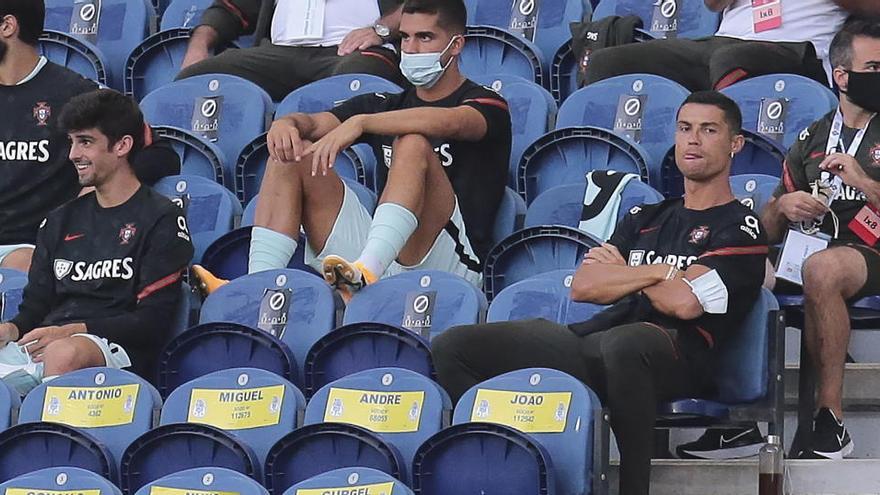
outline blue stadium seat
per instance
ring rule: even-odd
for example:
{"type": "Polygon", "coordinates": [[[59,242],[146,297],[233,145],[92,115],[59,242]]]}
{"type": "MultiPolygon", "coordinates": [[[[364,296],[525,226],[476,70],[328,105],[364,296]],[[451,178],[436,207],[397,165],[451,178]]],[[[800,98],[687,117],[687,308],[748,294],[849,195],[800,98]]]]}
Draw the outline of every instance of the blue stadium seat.
{"type": "Polygon", "coordinates": [[[20,424],[0,432],[0,484],[18,476],[41,469],[62,466],[76,467],[92,472],[112,481],[117,479],[117,465],[108,449],[94,437],[77,429],[65,425],[41,422],[20,424]]]}
{"type": "Polygon", "coordinates": [[[461,72],[468,77],[472,78],[487,74],[500,74],[515,75],[534,82],[540,85],[544,84],[544,72],[541,61],[543,57],[537,46],[525,39],[507,32],[499,28],[488,26],[468,26],[465,36],[466,42],[464,48],[459,57],[461,72]]]}
{"type": "MultiPolygon", "coordinates": [[[[291,349],[298,364],[305,363],[307,352],[315,342],[336,327],[342,312],[333,291],[323,278],[298,270],[283,269],[265,271],[236,278],[208,296],[201,307],[200,323],[221,322],[233,322],[273,333],[291,349]]],[[[303,370],[299,369],[299,383],[303,383],[303,370]]]]}
{"type": "Polygon", "coordinates": [[[542,226],[525,228],[513,234],[493,248],[488,255],[484,265],[484,291],[490,302],[505,287],[535,275],[560,269],[570,269],[578,267],[583,256],[590,248],[598,246],[599,242],[588,235],[570,227],[560,226],[542,226]]]}
{"type": "MultiPolygon", "coordinates": [[[[252,225],[247,225],[231,231],[219,237],[207,247],[202,258],[201,265],[215,275],[223,279],[230,280],[246,275],[248,271],[249,248],[251,239],[252,225]]],[[[315,275],[319,275],[314,269],[304,264],[305,248],[305,235],[300,235],[298,246],[286,268],[304,271],[315,275]]]]}
{"type": "Polygon", "coordinates": [[[453,421],[456,425],[473,421],[505,425],[527,434],[541,444],[549,454],[555,471],[557,492],[564,494],[604,493],[606,471],[600,467],[604,448],[600,440],[603,424],[602,407],[596,394],[580,381],[564,372],[543,368],[530,368],[511,372],[486,380],[467,391],[456,404],[453,421]]]}
{"type": "Polygon", "coordinates": [[[196,323],[198,312],[201,305],[201,296],[195,292],[187,282],[182,282],[180,290],[180,297],[172,320],[171,329],[168,335],[169,339],[179,335],[196,323]]]}
{"type": "Polygon", "coordinates": [[[522,154],[526,147],[553,128],[557,110],[557,105],[547,90],[530,81],[517,76],[489,74],[474,77],[474,81],[492,89],[502,95],[508,104],[511,119],[512,133],[512,141],[508,185],[515,189],[517,168],[522,154]]]}
{"type": "Polygon", "coordinates": [[[229,190],[209,179],[196,176],[178,176],[165,177],[160,180],[152,187],[158,192],[172,199],[182,199],[186,215],[188,228],[195,249],[193,260],[197,262],[202,256],[206,248],[215,240],[225,233],[233,229],[242,212],[242,208],[236,197],[229,190]]]}
{"type": "Polygon", "coordinates": [[[195,28],[198,24],[204,11],[212,4],[213,0],[160,0],[168,6],[162,11],[160,11],[161,16],[160,31],[163,31],[175,28],[195,28]]]}
{"type": "Polygon", "coordinates": [[[375,469],[398,479],[403,479],[404,462],[398,450],[378,436],[365,429],[351,425],[339,423],[321,423],[305,426],[283,437],[273,446],[268,455],[265,467],[265,485],[271,495],[281,495],[291,486],[317,475],[340,468],[363,467],[375,469]]]}
{"type": "Polygon", "coordinates": [[[0,431],[4,430],[15,424],[16,424],[20,407],[20,397],[18,393],[10,388],[5,382],[0,381],[0,431]]]}
{"type": "Polygon", "coordinates": [[[302,392],[291,383],[276,374],[256,368],[235,368],[217,371],[194,379],[176,388],[168,397],[162,409],[160,424],[187,423],[212,426],[233,434],[253,449],[262,465],[270,448],[278,438],[292,431],[301,424],[306,402],[302,392]]]}
{"type": "Polygon", "coordinates": [[[163,30],[147,38],[134,47],[124,66],[124,92],[138,101],[142,100],[147,94],[172,82],[179,71],[186,53],[192,29],[182,27],[163,30]]]}
{"type": "Polygon", "coordinates": [[[445,272],[419,270],[406,272],[380,280],[358,291],[347,305],[343,322],[347,325],[364,322],[372,322],[400,326],[421,333],[423,337],[432,338],[453,326],[479,323],[483,317],[488,306],[485,297],[474,285],[459,276],[445,272]],[[433,305],[419,297],[423,294],[430,298],[433,292],[433,305]],[[420,301],[427,306],[423,311],[419,311],[420,301]]]}
{"type": "MultiPolygon", "coordinates": [[[[551,57],[562,43],[571,37],[569,23],[589,20],[592,11],[591,4],[582,0],[537,0],[533,2],[523,2],[519,0],[469,0],[465,2],[468,13],[467,24],[499,27],[535,43],[546,56],[551,57]],[[524,16],[533,17],[532,27],[525,27],[520,23],[524,21],[524,16]]],[[[546,71],[551,61],[545,58],[542,62],[546,71]]]]}
{"type": "Polygon", "coordinates": [[[305,490],[315,490],[343,489],[351,490],[347,493],[382,493],[398,495],[413,495],[412,490],[404,483],[386,473],[374,469],[361,467],[351,467],[347,468],[341,468],[317,475],[296,484],[284,491],[282,495],[298,495],[302,493],[309,493],[305,490]]]}
{"type": "Polygon", "coordinates": [[[134,495],[142,486],[168,475],[189,469],[208,466],[215,468],[226,468],[257,480],[261,479],[262,467],[253,450],[236,436],[211,426],[182,423],[176,423],[156,427],[135,440],[126,450],[122,457],[119,486],[125,495],[134,495]]]}
{"type": "Polygon", "coordinates": [[[771,198],[781,179],[773,176],[758,174],[742,174],[733,176],[730,179],[731,186],[736,197],[741,202],[755,211],[760,214],[764,207],[771,198]]]}
{"type": "Polygon", "coordinates": [[[768,137],[784,151],[793,145],[801,132],[817,120],[837,108],[839,100],[831,89],[811,79],[802,76],[789,74],[771,74],[743,80],[721,91],[738,103],[743,113],[743,125],[745,129],[768,137]],[[759,121],[762,109],[766,115],[775,115],[777,126],[781,120],[782,128],[760,128],[759,121]],[[781,103],[780,99],[785,101],[781,107],[772,103],[781,103]]]}
{"type": "Polygon", "coordinates": [[[340,327],[319,340],[310,350],[305,363],[306,386],[304,391],[309,398],[322,387],[333,381],[360,371],[383,367],[396,367],[411,370],[433,379],[435,375],[428,341],[412,331],[394,326],[378,323],[358,323],[340,327]]]}
{"type": "Polygon", "coordinates": [[[48,30],[44,30],[39,39],[39,52],[50,61],[67,68],[102,85],[107,85],[109,66],[103,53],[93,44],[85,40],[79,39],[63,32],[48,30]]]}
{"type": "Polygon", "coordinates": [[[597,20],[614,15],[622,16],[629,15],[636,15],[642,18],[646,31],[658,38],[690,38],[694,39],[710,36],[716,32],[720,22],[720,15],[707,9],[702,0],[663,0],[662,2],[638,0],[601,0],[596,7],[592,19],[597,20]],[[669,28],[675,27],[674,31],[669,28]]]}
{"type": "Polygon", "coordinates": [[[225,177],[222,160],[223,152],[214,144],[189,131],[180,128],[169,126],[152,126],[153,130],[170,144],[180,158],[181,164],[181,175],[204,177],[225,186],[233,179],[225,177]]]}
{"type": "Polygon", "coordinates": [[[157,386],[162,396],[166,397],[177,387],[195,378],[206,375],[212,372],[235,367],[254,367],[272,372],[294,383],[297,379],[295,358],[287,346],[278,339],[263,331],[232,323],[209,323],[196,326],[171,340],[165,347],[159,357],[159,378],[157,386]]]}
{"type": "Polygon", "coordinates": [[[155,17],[155,12],[150,4],[142,0],[103,0],[99,3],[91,0],[46,0],[45,28],[72,34],[77,37],[94,43],[105,54],[109,65],[105,66],[110,87],[123,89],[123,69],[127,58],[133,48],[149,35],[151,22],[155,17]],[[74,32],[74,23],[86,23],[95,18],[97,33],[85,34],[74,32]]]}
{"type": "Polygon", "coordinates": [[[522,228],[527,209],[525,200],[510,187],[506,187],[496,216],[495,223],[493,227],[493,242],[496,244],[517,230],[522,228]]]}
{"type": "Polygon", "coordinates": [[[491,423],[466,423],[453,426],[438,433],[429,439],[418,449],[413,466],[414,479],[413,486],[415,492],[424,495],[473,494],[516,494],[553,495],[557,494],[555,474],[550,456],[537,440],[512,428],[491,423]]]}
{"type": "Polygon", "coordinates": [[[124,370],[109,368],[87,368],[64,374],[53,380],[37,386],[23,399],[18,423],[47,422],[63,424],[88,433],[105,445],[117,463],[129,443],[152,427],[158,418],[162,403],[159,393],[151,384],[134,374],[124,370]]]}
{"type": "Polygon", "coordinates": [[[21,490],[27,493],[39,494],[60,493],[88,493],[94,495],[122,495],[121,491],[110,481],[95,473],[75,467],[49,467],[18,476],[0,485],[0,493],[9,493],[13,490],[21,490]]]}
{"type": "Polygon", "coordinates": [[[328,111],[355,96],[371,93],[399,93],[403,91],[399,86],[381,77],[368,74],[344,74],[330,77],[313,82],[297,89],[288,94],[277,106],[276,113],[279,117],[293,113],[315,113],[328,111]]]}
{"type": "Polygon", "coordinates": [[[223,152],[224,171],[227,177],[234,177],[234,166],[242,149],[256,137],[266,131],[274,109],[271,99],[267,93],[254,83],[235,76],[220,74],[207,74],[169,83],[145,95],[140,105],[146,119],[152,124],[174,126],[190,130],[216,144],[223,152]]]}
{"type": "Polygon", "coordinates": [[[0,321],[8,321],[15,317],[18,313],[19,306],[22,300],[24,287],[27,285],[28,277],[27,273],[8,268],[0,268],[0,321]]]}
{"type": "Polygon", "coordinates": [[[512,321],[539,318],[564,324],[576,323],[585,321],[604,308],[604,306],[588,303],[581,303],[573,301],[570,294],[572,280],[575,270],[565,269],[539,274],[508,286],[495,296],[490,306],[487,318],[488,322],[512,321]]]}
{"type": "Polygon", "coordinates": [[[583,182],[585,174],[594,170],[613,170],[626,173],[634,173],[644,181],[653,183],[648,179],[650,164],[643,148],[628,138],[615,134],[610,130],[594,127],[569,127],[554,130],[538,139],[524,151],[518,170],[518,191],[529,204],[542,193],[555,186],[583,182]]]}
{"type": "MultiPolygon", "coordinates": [[[[585,183],[556,186],[549,189],[540,195],[532,202],[527,211],[524,223],[524,227],[530,227],[544,225],[563,225],[578,229],[584,204],[585,183]]],[[[634,206],[645,204],[654,204],[663,201],[663,196],[650,186],[640,181],[632,180],[623,189],[620,205],[618,209],[616,221],[620,221],[634,206]]]]}
{"type": "Polygon", "coordinates": [[[659,184],[659,166],[675,136],[677,110],[691,93],[679,84],[659,76],[644,74],[621,75],[601,81],[578,90],[570,95],[561,106],[557,118],[556,128],[576,126],[593,126],[616,130],[616,134],[627,135],[643,146],[649,157],[650,183],[654,185],[659,184]],[[615,126],[616,121],[632,119],[635,130],[627,130],[628,125],[615,126]]]}
{"type": "Polygon", "coordinates": [[[169,489],[193,494],[198,493],[207,493],[249,495],[268,495],[267,491],[261,484],[239,472],[224,468],[214,467],[198,467],[171,474],[150,482],[138,489],[134,495],[149,495],[162,492],[168,493],[169,489]]]}
{"type": "MultiPolygon", "coordinates": [[[[410,466],[417,448],[428,438],[449,425],[452,411],[452,403],[445,391],[437,384],[423,375],[409,370],[398,368],[377,368],[359,372],[336,380],[324,386],[312,396],[306,409],[305,424],[330,423],[354,424],[373,432],[396,447],[400,452],[406,466],[410,466]]],[[[403,479],[409,481],[411,477],[408,467],[403,479]]]]}

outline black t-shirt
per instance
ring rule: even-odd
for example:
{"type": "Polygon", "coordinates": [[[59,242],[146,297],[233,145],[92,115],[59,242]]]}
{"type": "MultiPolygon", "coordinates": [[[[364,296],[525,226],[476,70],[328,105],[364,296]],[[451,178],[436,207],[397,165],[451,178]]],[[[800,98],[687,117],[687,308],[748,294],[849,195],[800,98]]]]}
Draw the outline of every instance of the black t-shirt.
{"type": "Polygon", "coordinates": [[[193,249],[183,212],[168,199],[144,185],[129,200],[116,207],[102,208],[93,192],[74,200],[50,214],[39,230],[33,260],[18,316],[12,320],[23,335],[35,327],[85,322],[88,332],[120,345],[130,354],[135,372],[143,373],[151,365],[166,340],[168,327],[178,303],[182,271],[191,260],[193,249]]]}
{"type": "Polygon", "coordinates": [[[670,328],[698,330],[712,345],[724,339],[725,334],[737,329],[757,299],[764,277],[768,244],[765,232],[751,209],[736,201],[704,210],[692,210],[685,208],[682,198],[677,198],[655,204],[634,207],[619,223],[614,234],[608,242],[616,247],[631,267],[646,264],[667,264],[685,270],[693,264],[699,264],[717,272],[728,292],[728,310],[722,314],[704,314],[693,321],[682,321],[654,312],[649,321],[670,328]]]}
{"type": "MultiPolygon", "coordinates": [[[[818,168],[826,156],[826,149],[835,113],[832,112],[815,122],[802,132],[795,144],[790,148],[783,167],[783,177],[773,196],[778,197],[783,194],[798,191],[811,192],[813,183],[820,179],[828,180],[831,174],[818,168]]],[[[863,192],[854,187],[844,184],[831,204],[831,210],[837,215],[839,222],[838,242],[864,244],[862,240],[850,230],[849,225],[853,218],[867,204],[867,199],[863,192]]],[[[880,119],[875,118],[868,127],[855,157],[857,162],[871,179],[880,182],[880,119]]],[[[838,146],[838,152],[841,145],[848,149],[858,131],[844,126],[841,133],[842,139],[838,146]]],[[[821,220],[820,231],[834,237],[834,223],[829,213],[821,220]]]]}
{"type": "MultiPolygon", "coordinates": [[[[430,139],[457,197],[469,239],[482,265],[486,255],[492,246],[492,235],[495,218],[506,185],[511,142],[511,125],[507,102],[497,93],[467,79],[457,90],[447,97],[433,102],[423,101],[417,96],[415,88],[399,94],[367,94],[352,98],[330,111],[342,122],[353,116],[422,107],[451,108],[461,106],[469,106],[480,112],[486,120],[487,130],[483,139],[474,142],[437,139],[430,139]]],[[[392,147],[395,136],[363,135],[361,140],[371,145],[379,164],[377,181],[381,188],[385,184],[392,157],[392,147]]]]}
{"type": "Polygon", "coordinates": [[[0,245],[34,242],[39,222],[52,210],[75,197],[80,190],[75,169],[68,159],[68,137],[56,125],[62,107],[74,96],[96,89],[96,84],[65,68],[49,62],[33,78],[22,84],[14,86],[0,86],[0,104],[2,111],[0,122],[0,206],[0,245]]]}

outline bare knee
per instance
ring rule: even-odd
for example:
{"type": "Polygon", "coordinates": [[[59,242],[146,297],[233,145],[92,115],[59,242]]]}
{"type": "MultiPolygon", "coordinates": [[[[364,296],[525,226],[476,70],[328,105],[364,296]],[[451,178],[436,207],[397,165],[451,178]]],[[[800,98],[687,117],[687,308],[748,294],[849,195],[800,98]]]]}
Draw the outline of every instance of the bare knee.
{"type": "Polygon", "coordinates": [[[842,263],[846,262],[840,258],[840,253],[836,250],[824,250],[816,253],[807,258],[802,267],[802,276],[805,296],[809,298],[817,298],[842,295],[846,286],[846,270],[842,270],[842,263]]]}
{"type": "Polygon", "coordinates": [[[433,147],[429,140],[424,136],[420,134],[406,134],[396,138],[393,144],[393,151],[395,160],[401,154],[410,156],[414,155],[429,156],[433,156],[434,152],[433,147]]]}
{"type": "Polygon", "coordinates": [[[70,337],[54,341],[47,345],[43,353],[44,371],[44,376],[54,376],[89,367],[104,365],[103,355],[94,343],[82,337],[70,337]]]}
{"type": "Polygon", "coordinates": [[[11,252],[5,257],[0,265],[3,268],[9,268],[25,272],[29,271],[33,254],[33,248],[22,248],[11,252]]]}

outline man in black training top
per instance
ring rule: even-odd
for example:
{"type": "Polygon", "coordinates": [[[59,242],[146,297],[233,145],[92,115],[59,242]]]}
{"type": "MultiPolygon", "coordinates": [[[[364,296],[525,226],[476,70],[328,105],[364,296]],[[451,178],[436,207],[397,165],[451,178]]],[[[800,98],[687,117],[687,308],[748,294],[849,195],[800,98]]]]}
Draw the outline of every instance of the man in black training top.
{"type": "Polygon", "coordinates": [[[757,217],[734,198],[728,182],[731,159],[743,146],[740,111],[734,102],[717,92],[702,92],[691,95],[679,110],[675,148],[676,162],[685,179],[685,197],[633,208],[619,224],[609,242],[590,250],[574,277],[571,294],[576,301],[613,305],[588,321],[567,326],[544,320],[516,321],[452,328],[433,341],[432,349],[439,380],[455,401],[478,382],[503,373],[528,367],[550,367],[566,372],[587,383],[611,410],[611,423],[621,455],[620,493],[624,495],[648,494],[656,403],[678,397],[699,395],[707,389],[712,360],[755,303],[764,277],[767,240],[757,217]]]}
{"type": "Polygon", "coordinates": [[[112,90],[98,90],[73,98],[62,110],[59,123],[71,140],[70,158],[76,168],[80,185],[95,188],[94,192],[81,196],[50,214],[41,224],[29,277],[18,315],[11,321],[0,324],[0,345],[17,340],[19,345],[26,346],[34,361],[44,363],[43,376],[49,378],[74,370],[94,366],[127,367],[130,363],[133,371],[146,377],[166,337],[169,324],[178,303],[182,272],[192,257],[193,251],[183,212],[170,201],[139,182],[130,165],[130,157],[144,146],[144,118],[134,101],[112,90]]]}
{"type": "MultiPolygon", "coordinates": [[[[261,186],[250,249],[249,273],[286,267],[296,249],[301,225],[307,234],[306,262],[324,273],[326,279],[346,295],[381,278],[412,269],[431,269],[455,273],[480,286],[483,259],[491,247],[491,231],[504,189],[511,142],[511,125],[507,104],[500,95],[463,77],[456,61],[463,48],[466,14],[462,0],[409,0],[404,4],[400,27],[402,55],[401,70],[415,87],[400,94],[371,94],[355,97],[328,112],[313,114],[294,113],[274,122],[267,136],[270,158],[261,186]],[[331,169],[338,153],[359,140],[371,144],[380,164],[376,174],[382,196],[373,216],[359,203],[352,190],[331,169]]],[[[199,272],[210,291],[213,280],[199,272]]]]}

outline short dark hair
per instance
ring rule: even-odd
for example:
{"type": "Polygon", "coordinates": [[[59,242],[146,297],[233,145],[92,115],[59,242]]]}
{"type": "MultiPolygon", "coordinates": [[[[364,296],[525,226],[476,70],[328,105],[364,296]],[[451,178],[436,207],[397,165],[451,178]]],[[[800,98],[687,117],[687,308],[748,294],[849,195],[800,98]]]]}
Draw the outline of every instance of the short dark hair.
{"type": "Polygon", "coordinates": [[[129,159],[144,147],[145,135],[145,126],[143,114],[134,100],[114,90],[108,89],[99,89],[73,97],[62,109],[59,119],[59,125],[65,132],[69,133],[93,128],[98,130],[108,138],[108,146],[112,146],[126,135],[132,136],[133,144],[129,159]]]}
{"type": "Polygon", "coordinates": [[[850,19],[836,35],[830,44],[829,59],[833,68],[842,67],[848,69],[852,69],[853,51],[853,39],[859,36],[864,36],[876,39],[880,39],[880,18],[873,18],[855,17],[850,19]]]}
{"type": "Polygon", "coordinates": [[[701,104],[714,106],[722,110],[725,120],[734,135],[741,133],[742,129],[742,113],[737,103],[725,95],[717,91],[699,91],[693,93],[687,97],[679,109],[678,114],[684,106],[688,104],[701,104]]]}
{"type": "Polygon", "coordinates": [[[0,0],[0,18],[10,15],[16,18],[19,26],[19,39],[23,42],[32,45],[36,45],[43,30],[45,19],[45,6],[43,0],[0,0]]]}
{"type": "Polygon", "coordinates": [[[467,15],[467,11],[463,0],[406,0],[403,9],[403,13],[408,14],[423,14],[438,15],[438,25],[450,32],[458,34],[462,34],[466,31],[467,15]]]}

